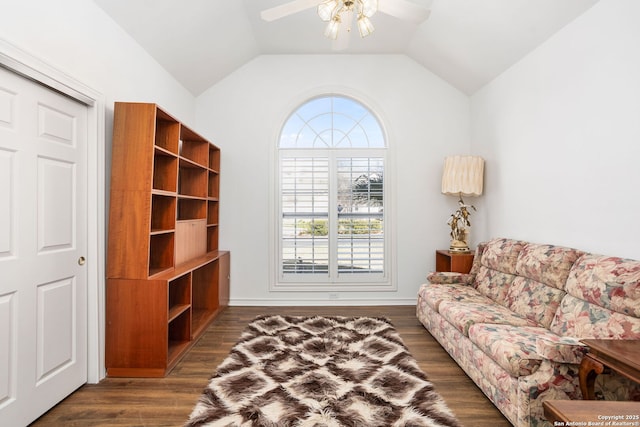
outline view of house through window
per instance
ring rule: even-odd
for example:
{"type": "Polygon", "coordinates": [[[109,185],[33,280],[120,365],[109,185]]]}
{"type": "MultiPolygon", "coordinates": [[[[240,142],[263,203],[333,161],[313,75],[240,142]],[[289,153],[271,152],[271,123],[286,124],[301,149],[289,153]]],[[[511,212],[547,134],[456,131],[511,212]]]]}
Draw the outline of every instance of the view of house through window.
{"type": "Polygon", "coordinates": [[[385,237],[385,180],[386,144],[381,126],[370,110],[351,98],[332,95],[312,99],[301,106],[290,116],[283,127],[279,143],[279,269],[281,281],[328,283],[348,282],[353,283],[379,282],[387,278],[387,241],[385,237]]]}

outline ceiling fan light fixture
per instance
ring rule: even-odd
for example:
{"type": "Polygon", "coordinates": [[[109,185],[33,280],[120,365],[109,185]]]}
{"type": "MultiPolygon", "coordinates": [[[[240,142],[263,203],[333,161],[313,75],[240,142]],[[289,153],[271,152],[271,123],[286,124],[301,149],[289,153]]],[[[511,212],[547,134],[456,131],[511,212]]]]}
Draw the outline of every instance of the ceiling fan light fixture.
{"type": "Polygon", "coordinates": [[[374,31],[374,27],[370,20],[367,16],[361,15],[360,15],[357,21],[357,23],[360,35],[363,38],[369,35],[374,31]]]}
{"type": "MultiPolygon", "coordinates": [[[[379,0],[289,0],[288,2],[262,11],[260,15],[262,19],[268,22],[309,9],[315,8],[319,17],[327,24],[324,35],[332,40],[336,40],[339,33],[346,33],[343,35],[348,37],[355,19],[361,37],[366,37],[375,30],[370,18],[378,12],[419,25],[429,17],[430,11],[428,7],[415,4],[410,0],[384,0],[381,4],[379,0]]],[[[334,50],[339,48],[335,46],[347,46],[343,43],[334,45],[334,50]]],[[[420,0],[430,3],[434,0],[420,0]]]]}
{"type": "Polygon", "coordinates": [[[325,37],[326,37],[332,40],[336,40],[337,39],[338,31],[340,26],[341,20],[339,15],[335,15],[331,20],[327,26],[324,33],[325,37]]]}
{"type": "Polygon", "coordinates": [[[377,12],[378,8],[378,0],[359,0],[358,2],[360,6],[360,14],[364,16],[365,17],[369,18],[375,14],[377,12]]]}
{"type": "Polygon", "coordinates": [[[361,38],[370,35],[374,30],[374,26],[369,18],[378,11],[378,0],[324,0],[317,6],[317,13],[322,20],[329,23],[326,28],[324,34],[329,39],[336,40],[343,22],[347,32],[350,32],[353,19],[353,15],[357,15],[357,24],[361,38]]]}
{"type": "Polygon", "coordinates": [[[318,15],[323,21],[328,22],[332,19],[338,10],[339,2],[338,0],[326,0],[318,5],[317,10],[318,15]]]}

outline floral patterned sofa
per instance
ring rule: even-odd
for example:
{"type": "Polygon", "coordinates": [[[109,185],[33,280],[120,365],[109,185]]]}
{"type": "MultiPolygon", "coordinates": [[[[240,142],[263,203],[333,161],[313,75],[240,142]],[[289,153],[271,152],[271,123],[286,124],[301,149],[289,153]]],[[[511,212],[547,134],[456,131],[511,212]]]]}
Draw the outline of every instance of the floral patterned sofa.
{"type": "MultiPolygon", "coordinates": [[[[589,338],[614,339],[640,339],[640,261],[591,254],[574,249],[507,239],[495,239],[478,246],[470,274],[448,273],[431,273],[418,292],[417,317],[513,425],[518,426],[549,426],[543,415],[542,401],[549,399],[581,399],[578,377],[578,366],[587,349],[579,340],[589,338]]],[[[612,400],[640,400],[640,388],[621,377],[613,375],[599,375],[596,385],[597,397],[612,400]]]]}

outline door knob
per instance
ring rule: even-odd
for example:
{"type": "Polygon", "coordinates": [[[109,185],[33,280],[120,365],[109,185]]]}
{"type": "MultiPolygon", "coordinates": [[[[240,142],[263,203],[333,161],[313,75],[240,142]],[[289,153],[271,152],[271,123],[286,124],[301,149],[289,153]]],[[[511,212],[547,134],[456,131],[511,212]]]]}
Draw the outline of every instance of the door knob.
{"type": "Polygon", "coordinates": [[[85,257],[81,256],[80,256],[78,260],[78,264],[82,266],[83,265],[84,265],[86,261],[85,257]]]}

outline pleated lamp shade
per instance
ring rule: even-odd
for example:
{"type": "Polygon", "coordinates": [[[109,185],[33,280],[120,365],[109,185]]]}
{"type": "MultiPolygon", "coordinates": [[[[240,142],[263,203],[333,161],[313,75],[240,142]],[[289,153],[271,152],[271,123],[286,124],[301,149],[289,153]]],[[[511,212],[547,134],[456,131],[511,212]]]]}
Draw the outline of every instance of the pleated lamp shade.
{"type": "Polygon", "coordinates": [[[483,158],[476,156],[451,156],[445,158],[445,162],[442,179],[442,193],[447,195],[480,196],[483,191],[483,178],[484,162],[483,158]]]}

